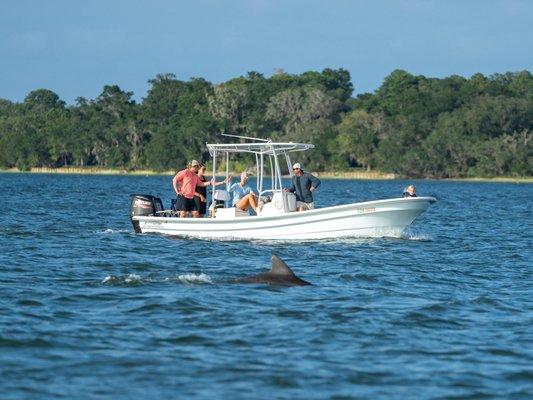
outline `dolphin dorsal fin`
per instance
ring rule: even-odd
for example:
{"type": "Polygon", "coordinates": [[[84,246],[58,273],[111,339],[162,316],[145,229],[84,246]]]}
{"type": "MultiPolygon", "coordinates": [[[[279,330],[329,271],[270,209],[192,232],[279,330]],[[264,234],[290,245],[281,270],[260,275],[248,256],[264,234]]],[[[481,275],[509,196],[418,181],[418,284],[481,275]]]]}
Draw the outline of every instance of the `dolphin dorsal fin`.
{"type": "Polygon", "coordinates": [[[278,275],[295,276],[293,272],[287,265],[284,261],[275,254],[273,254],[271,258],[271,270],[270,272],[278,275]]]}

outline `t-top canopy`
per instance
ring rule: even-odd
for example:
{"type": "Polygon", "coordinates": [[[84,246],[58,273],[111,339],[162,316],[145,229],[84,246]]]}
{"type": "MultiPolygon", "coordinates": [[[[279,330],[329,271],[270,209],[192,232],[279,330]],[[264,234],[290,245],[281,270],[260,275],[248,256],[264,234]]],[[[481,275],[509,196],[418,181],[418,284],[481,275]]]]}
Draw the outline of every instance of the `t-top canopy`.
{"type": "Polygon", "coordinates": [[[236,153],[248,153],[272,155],[276,155],[291,152],[303,151],[314,148],[313,144],[287,142],[280,142],[277,143],[273,142],[260,142],[258,143],[245,143],[223,144],[206,144],[212,157],[215,152],[236,153]]]}

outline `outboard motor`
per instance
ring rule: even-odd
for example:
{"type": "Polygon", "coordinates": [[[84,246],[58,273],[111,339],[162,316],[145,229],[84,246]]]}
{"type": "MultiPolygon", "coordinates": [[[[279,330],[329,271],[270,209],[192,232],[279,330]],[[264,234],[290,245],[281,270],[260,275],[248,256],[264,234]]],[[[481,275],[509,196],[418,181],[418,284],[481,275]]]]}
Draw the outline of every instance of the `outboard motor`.
{"type": "Polygon", "coordinates": [[[133,220],[133,216],[156,216],[158,212],[163,211],[163,207],[161,199],[152,195],[148,195],[132,194],[131,197],[130,218],[136,233],[141,233],[139,222],[133,220]]]}

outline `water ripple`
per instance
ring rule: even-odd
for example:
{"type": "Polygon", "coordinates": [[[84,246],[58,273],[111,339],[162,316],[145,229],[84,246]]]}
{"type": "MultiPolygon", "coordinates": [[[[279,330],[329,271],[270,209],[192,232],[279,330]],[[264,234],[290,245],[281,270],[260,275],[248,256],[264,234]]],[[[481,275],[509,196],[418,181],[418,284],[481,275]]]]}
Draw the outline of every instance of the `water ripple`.
{"type": "MultiPolygon", "coordinates": [[[[47,398],[286,398],[350,399],[355,398],[532,398],[533,356],[532,253],[531,185],[422,181],[416,182],[419,192],[437,194],[440,201],[419,218],[411,229],[401,237],[301,242],[231,242],[174,239],[160,235],[135,235],[129,221],[129,194],[139,191],[161,195],[166,203],[173,194],[168,177],[96,176],[69,176],[0,174],[2,204],[6,206],[0,226],[0,351],[2,399],[47,398]],[[312,282],[314,286],[289,288],[237,283],[238,279],[268,269],[273,251],[285,260],[299,277],[312,282]],[[14,205],[23,203],[35,205],[22,216],[14,205]],[[87,206],[88,198],[105,207],[87,206]]],[[[318,192],[318,204],[333,204],[342,192],[348,202],[390,197],[404,189],[406,181],[336,181],[325,181],[318,192]]]]}

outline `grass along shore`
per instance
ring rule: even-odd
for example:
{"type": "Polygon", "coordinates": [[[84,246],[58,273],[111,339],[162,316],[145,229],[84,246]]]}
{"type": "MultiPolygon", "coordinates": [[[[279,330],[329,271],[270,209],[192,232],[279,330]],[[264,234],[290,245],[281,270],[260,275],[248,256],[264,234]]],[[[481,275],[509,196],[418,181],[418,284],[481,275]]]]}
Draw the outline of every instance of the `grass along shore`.
{"type": "MultiPolygon", "coordinates": [[[[61,174],[90,174],[113,175],[174,175],[177,171],[134,170],[106,168],[92,167],[63,167],[57,168],[39,167],[35,167],[27,171],[21,171],[15,168],[7,169],[0,169],[0,172],[50,174],[56,173],[61,174]]],[[[384,173],[377,171],[346,171],[344,172],[328,172],[312,173],[320,177],[327,178],[350,179],[395,179],[399,177],[394,174],[384,173]]],[[[236,176],[240,175],[240,172],[233,172],[232,175],[236,176]]],[[[209,170],[205,176],[210,176],[209,170]]]]}
{"type": "MultiPolygon", "coordinates": [[[[48,174],[76,174],[99,175],[138,175],[142,176],[157,175],[166,175],[170,176],[174,175],[176,171],[135,170],[120,169],[91,167],[63,167],[57,168],[35,167],[27,171],[21,171],[16,168],[6,169],[0,169],[0,172],[9,173],[25,173],[48,174]]],[[[395,174],[376,171],[362,171],[327,171],[313,174],[323,179],[340,179],[383,180],[406,179],[403,177],[395,174]]],[[[498,177],[479,177],[457,178],[447,178],[442,180],[452,181],[487,182],[503,182],[526,183],[533,183],[533,177],[523,177],[502,176],[498,177]]],[[[234,171],[233,176],[237,176],[240,174],[234,171]]],[[[205,174],[209,176],[209,172],[205,174]]]]}
{"type": "Polygon", "coordinates": [[[0,172],[17,173],[55,174],[75,174],[98,175],[172,175],[176,173],[173,171],[137,170],[133,170],[95,167],[62,167],[58,168],[40,167],[34,167],[27,171],[21,171],[16,168],[4,169],[0,169],[0,172]]]}

